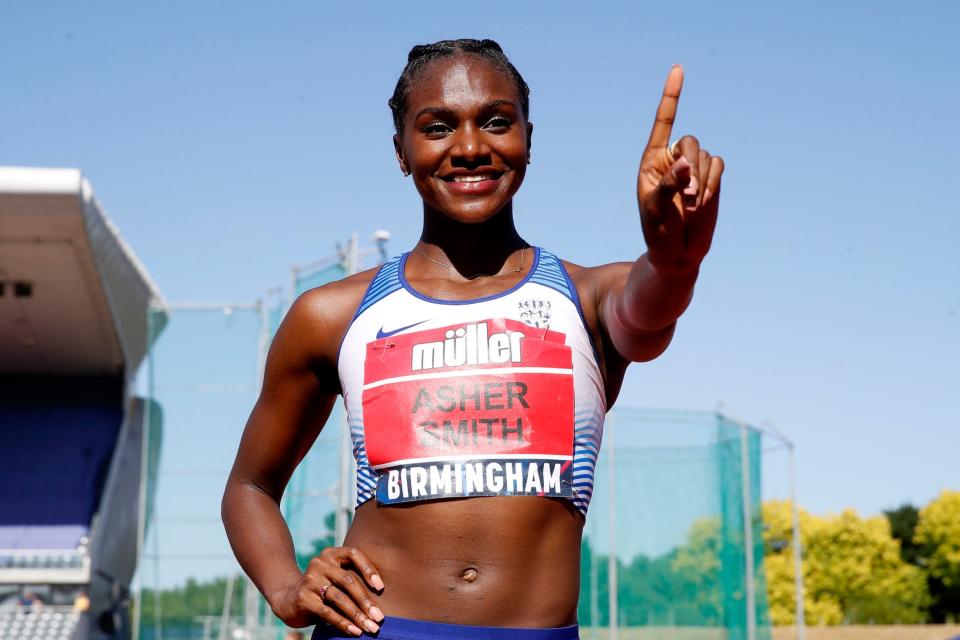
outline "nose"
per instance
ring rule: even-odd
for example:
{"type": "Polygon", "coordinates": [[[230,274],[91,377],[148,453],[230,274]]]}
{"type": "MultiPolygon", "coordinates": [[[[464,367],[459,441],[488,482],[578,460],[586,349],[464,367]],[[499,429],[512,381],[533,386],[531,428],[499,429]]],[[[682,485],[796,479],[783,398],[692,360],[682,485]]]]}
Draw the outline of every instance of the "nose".
{"type": "Polygon", "coordinates": [[[481,130],[471,122],[460,128],[456,134],[457,138],[451,152],[452,159],[454,164],[475,165],[489,163],[491,150],[485,140],[481,130]]]}

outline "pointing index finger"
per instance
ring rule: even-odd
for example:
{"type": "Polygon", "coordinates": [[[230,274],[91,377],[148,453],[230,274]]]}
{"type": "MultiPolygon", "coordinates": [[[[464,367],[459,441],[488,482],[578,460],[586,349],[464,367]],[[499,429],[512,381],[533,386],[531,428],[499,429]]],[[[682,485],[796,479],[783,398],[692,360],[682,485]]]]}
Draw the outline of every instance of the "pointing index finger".
{"type": "Polygon", "coordinates": [[[681,65],[675,64],[668,75],[657,111],[655,120],[648,143],[648,148],[666,148],[669,143],[673,125],[676,117],[678,103],[683,83],[683,69],[681,65]]]}

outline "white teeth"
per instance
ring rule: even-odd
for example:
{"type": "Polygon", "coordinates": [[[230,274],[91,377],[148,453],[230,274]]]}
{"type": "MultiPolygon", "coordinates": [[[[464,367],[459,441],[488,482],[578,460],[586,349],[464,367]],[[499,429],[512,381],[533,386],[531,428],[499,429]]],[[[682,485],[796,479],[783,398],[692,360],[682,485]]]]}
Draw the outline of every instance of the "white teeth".
{"type": "Polygon", "coordinates": [[[482,175],[464,176],[462,175],[454,176],[453,181],[460,182],[476,182],[484,180],[492,179],[492,176],[486,174],[482,175]]]}

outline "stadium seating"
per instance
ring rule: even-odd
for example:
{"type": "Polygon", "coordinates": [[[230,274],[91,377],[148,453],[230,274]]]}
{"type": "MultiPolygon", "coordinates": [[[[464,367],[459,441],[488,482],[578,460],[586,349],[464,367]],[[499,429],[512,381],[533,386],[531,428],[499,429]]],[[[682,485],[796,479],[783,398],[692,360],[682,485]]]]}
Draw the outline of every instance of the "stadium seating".
{"type": "MultiPolygon", "coordinates": [[[[87,533],[103,487],[122,418],[120,408],[89,406],[0,406],[0,436],[4,444],[0,451],[0,505],[0,549],[52,549],[75,550],[87,533]]],[[[35,561],[54,564],[75,562],[71,558],[45,554],[35,561]]]]}
{"type": "Polygon", "coordinates": [[[4,640],[69,640],[77,625],[81,615],[70,607],[46,606],[40,611],[0,611],[0,637],[4,640]]]}

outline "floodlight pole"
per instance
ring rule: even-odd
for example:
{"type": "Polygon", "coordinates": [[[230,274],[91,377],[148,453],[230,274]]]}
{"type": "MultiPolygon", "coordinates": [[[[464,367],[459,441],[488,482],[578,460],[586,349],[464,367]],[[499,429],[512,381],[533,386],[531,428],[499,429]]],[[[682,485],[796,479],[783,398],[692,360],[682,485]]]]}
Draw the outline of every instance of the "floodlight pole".
{"type": "MultiPolygon", "coordinates": [[[[337,250],[335,254],[309,264],[293,266],[291,270],[291,300],[297,299],[298,291],[298,284],[302,275],[339,263],[347,276],[360,272],[364,256],[379,253],[382,263],[386,258],[386,243],[391,237],[390,231],[378,230],[373,235],[371,239],[377,246],[360,248],[357,232],[351,234],[345,246],[336,243],[337,250]]],[[[351,479],[353,468],[352,444],[346,414],[340,424],[338,448],[338,480],[336,490],[336,501],[334,527],[333,533],[336,545],[342,544],[349,526],[349,519],[352,512],[351,487],[351,479]]]]}
{"type": "MultiPolygon", "coordinates": [[[[339,467],[338,474],[337,508],[335,515],[334,537],[336,545],[342,545],[349,525],[348,521],[350,465],[351,451],[348,419],[345,412],[340,425],[338,460],[339,467]]],[[[345,275],[351,275],[358,272],[360,261],[357,233],[353,232],[350,237],[348,244],[341,254],[345,275]]]]}
{"type": "MultiPolygon", "coordinates": [[[[269,319],[270,313],[270,297],[275,294],[279,300],[282,295],[282,287],[275,287],[267,291],[264,301],[258,301],[260,318],[260,333],[258,341],[257,390],[258,396],[262,389],[265,373],[266,359],[272,338],[269,319]]],[[[244,617],[247,640],[255,640],[258,634],[258,626],[260,622],[260,612],[261,600],[259,592],[252,579],[246,574],[244,586],[244,617]]]]}

